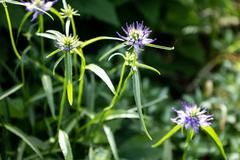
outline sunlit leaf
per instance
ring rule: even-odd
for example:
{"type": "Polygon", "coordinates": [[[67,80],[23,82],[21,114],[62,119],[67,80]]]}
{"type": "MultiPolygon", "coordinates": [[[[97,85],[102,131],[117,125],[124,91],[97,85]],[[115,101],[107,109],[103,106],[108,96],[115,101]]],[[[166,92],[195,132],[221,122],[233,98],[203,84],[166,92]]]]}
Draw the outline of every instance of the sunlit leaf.
{"type": "Polygon", "coordinates": [[[82,42],[80,47],[83,48],[95,42],[102,40],[113,40],[122,41],[122,39],[115,37],[102,36],[98,36],[100,37],[97,37],[87,40],[83,42],[82,42]]]}
{"type": "Polygon", "coordinates": [[[112,92],[114,95],[115,93],[115,89],[109,77],[105,71],[101,68],[98,66],[94,64],[90,64],[86,66],[86,69],[91,70],[93,72],[104,81],[104,82],[112,92]]]}
{"type": "Polygon", "coordinates": [[[69,138],[67,134],[62,130],[59,130],[58,139],[59,144],[62,152],[64,156],[64,159],[67,160],[73,160],[72,150],[70,144],[69,138]]]}
{"type": "Polygon", "coordinates": [[[211,126],[205,126],[200,128],[203,129],[213,140],[216,144],[225,160],[227,160],[227,156],[226,155],[222,144],[221,141],[218,136],[214,130],[211,126]]]}
{"type": "Polygon", "coordinates": [[[42,159],[43,159],[43,157],[41,153],[38,148],[34,145],[25,133],[23,132],[18,128],[9,124],[4,124],[4,126],[7,130],[11,132],[22,139],[37,155],[42,159]]]}
{"type": "Polygon", "coordinates": [[[147,44],[146,46],[159,49],[168,50],[174,50],[174,47],[170,47],[162,46],[154,44],[147,44]]]}
{"type": "Polygon", "coordinates": [[[121,56],[124,60],[125,56],[121,53],[115,53],[111,55],[108,59],[109,62],[113,57],[117,56],[121,56]]]}
{"type": "Polygon", "coordinates": [[[104,127],[103,125],[104,131],[107,137],[108,141],[110,145],[110,147],[111,149],[115,160],[119,160],[119,157],[116,144],[114,136],[111,130],[108,126],[104,125],[104,127]]]}
{"type": "Polygon", "coordinates": [[[36,33],[37,36],[39,36],[50,39],[55,40],[56,40],[56,36],[52,35],[54,34],[44,33],[36,33]]]}
{"type": "Polygon", "coordinates": [[[2,93],[0,97],[0,101],[12,94],[14,93],[23,87],[23,84],[18,84],[20,85],[17,85],[9,89],[3,93],[2,93]]]}
{"type": "Polygon", "coordinates": [[[179,130],[182,126],[178,125],[175,126],[175,127],[171,129],[168,133],[163,136],[165,137],[162,137],[159,141],[152,145],[152,147],[155,147],[153,148],[160,146],[163,142],[169,138],[179,130]]]}
{"type": "Polygon", "coordinates": [[[134,95],[136,106],[137,106],[140,119],[142,126],[144,130],[144,131],[150,140],[152,140],[152,138],[149,133],[146,126],[144,119],[144,117],[142,111],[141,96],[140,82],[139,78],[138,71],[135,71],[133,75],[133,89],[134,95]]]}
{"type": "Polygon", "coordinates": [[[136,63],[136,66],[140,68],[147,69],[152,71],[155,72],[160,75],[160,72],[156,69],[153,67],[149,66],[145,64],[140,63],[136,63]]]}
{"type": "Polygon", "coordinates": [[[42,79],[42,84],[45,92],[46,94],[47,99],[50,109],[52,115],[55,119],[55,108],[53,94],[52,80],[51,79],[48,75],[43,75],[41,81],[42,79]]]}
{"type": "Polygon", "coordinates": [[[70,105],[72,106],[73,100],[73,90],[72,75],[72,57],[70,53],[67,53],[65,57],[65,70],[66,74],[67,86],[67,94],[68,100],[70,105]]]}

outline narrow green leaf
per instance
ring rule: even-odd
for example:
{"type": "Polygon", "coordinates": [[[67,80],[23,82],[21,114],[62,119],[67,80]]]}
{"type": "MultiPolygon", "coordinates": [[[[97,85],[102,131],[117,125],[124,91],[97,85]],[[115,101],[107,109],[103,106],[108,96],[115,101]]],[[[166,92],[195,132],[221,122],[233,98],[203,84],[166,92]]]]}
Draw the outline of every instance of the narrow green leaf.
{"type": "Polygon", "coordinates": [[[111,55],[108,59],[109,62],[113,57],[118,56],[116,55],[123,57],[121,58],[125,59],[125,56],[121,53],[115,53],[111,55]]]}
{"type": "Polygon", "coordinates": [[[153,148],[160,146],[163,142],[169,138],[181,128],[183,126],[177,125],[175,127],[170,130],[166,135],[165,133],[165,136],[161,138],[158,142],[152,145],[153,148]]]}
{"type": "Polygon", "coordinates": [[[105,71],[101,68],[98,66],[94,64],[90,64],[86,66],[86,69],[91,70],[93,72],[104,81],[104,82],[112,92],[114,95],[115,93],[115,89],[109,77],[105,71]]]}
{"type": "Polygon", "coordinates": [[[149,133],[146,126],[144,119],[144,117],[142,111],[141,96],[140,83],[139,74],[138,76],[138,71],[135,71],[133,75],[133,89],[134,95],[136,106],[137,106],[140,119],[142,126],[144,130],[144,131],[150,140],[152,140],[152,138],[149,133]]]}
{"type": "Polygon", "coordinates": [[[82,43],[80,47],[83,48],[87,46],[88,46],[88,45],[101,40],[111,40],[124,41],[122,39],[115,37],[102,36],[98,36],[100,37],[93,38],[83,42],[82,43]]]}
{"type": "Polygon", "coordinates": [[[22,28],[24,25],[26,21],[32,14],[32,12],[27,12],[22,19],[18,29],[17,38],[17,42],[19,37],[19,36],[21,32],[22,28]]]}
{"type": "Polygon", "coordinates": [[[57,49],[55,50],[46,56],[46,58],[48,58],[56,54],[62,50],[59,49],[57,49]]]}
{"type": "Polygon", "coordinates": [[[64,54],[60,57],[59,58],[55,63],[53,69],[53,75],[55,75],[55,71],[57,67],[62,60],[65,56],[65,54],[64,54]]]}
{"type": "Polygon", "coordinates": [[[39,150],[31,141],[25,133],[24,133],[18,128],[9,124],[4,124],[4,126],[7,130],[11,132],[22,139],[25,143],[29,145],[30,149],[31,147],[33,151],[42,159],[43,159],[43,157],[39,150]]]}
{"type": "Polygon", "coordinates": [[[0,101],[12,94],[14,93],[23,87],[23,84],[18,84],[20,85],[17,85],[9,89],[3,93],[2,94],[0,97],[0,101]]]}
{"type": "Polygon", "coordinates": [[[70,144],[68,135],[62,130],[59,130],[58,139],[61,150],[64,156],[64,159],[67,160],[73,160],[72,150],[70,144]]]}
{"type": "Polygon", "coordinates": [[[191,141],[195,134],[194,129],[191,128],[187,130],[187,137],[185,145],[184,153],[182,159],[185,160],[186,160],[187,156],[187,154],[191,141]]]}
{"type": "Polygon", "coordinates": [[[109,110],[109,111],[105,113],[105,118],[103,119],[107,120],[120,119],[134,119],[139,118],[139,115],[135,112],[123,110],[109,110]]]}
{"type": "Polygon", "coordinates": [[[174,50],[174,47],[169,47],[163,46],[152,44],[147,44],[146,46],[159,49],[168,50],[174,50]]]}
{"type": "Polygon", "coordinates": [[[148,65],[136,62],[136,65],[137,67],[147,69],[152,71],[155,72],[160,75],[160,72],[156,69],[154,67],[148,66],[148,65]]]}
{"type": "Polygon", "coordinates": [[[112,53],[124,47],[125,46],[125,42],[121,43],[117,45],[102,55],[99,59],[99,61],[101,61],[107,57],[112,53]]]}
{"type": "Polygon", "coordinates": [[[64,21],[61,15],[56,9],[52,7],[50,10],[53,14],[57,16],[61,23],[62,27],[64,27],[64,21]]]}
{"type": "Polygon", "coordinates": [[[119,160],[119,157],[116,144],[114,136],[111,130],[108,126],[104,125],[103,128],[106,135],[109,143],[110,145],[111,151],[112,149],[113,156],[115,160],[119,160]]]}
{"type": "Polygon", "coordinates": [[[66,53],[65,60],[66,61],[65,64],[66,79],[67,81],[67,94],[68,100],[70,105],[72,106],[73,100],[73,90],[72,75],[72,57],[70,53],[66,53]]]}
{"type": "Polygon", "coordinates": [[[50,39],[55,40],[56,40],[56,36],[52,34],[46,33],[36,33],[37,36],[39,36],[50,39]]]}
{"type": "Polygon", "coordinates": [[[204,126],[206,127],[201,127],[201,129],[203,129],[213,140],[216,144],[225,160],[227,160],[227,156],[226,155],[222,144],[221,141],[218,136],[214,130],[211,126],[204,126]]]}
{"type": "Polygon", "coordinates": [[[46,95],[47,99],[50,109],[51,113],[54,119],[55,117],[56,119],[55,114],[55,108],[53,94],[52,80],[51,80],[50,76],[46,75],[43,75],[41,79],[42,80],[42,84],[46,95]]]}

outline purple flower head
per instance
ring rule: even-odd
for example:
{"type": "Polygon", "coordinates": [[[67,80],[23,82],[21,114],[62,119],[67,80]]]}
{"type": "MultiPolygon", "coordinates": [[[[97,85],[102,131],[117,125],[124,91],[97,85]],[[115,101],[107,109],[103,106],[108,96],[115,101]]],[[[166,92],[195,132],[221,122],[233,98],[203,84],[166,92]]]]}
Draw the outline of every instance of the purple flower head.
{"type": "Polygon", "coordinates": [[[127,42],[127,45],[133,46],[135,50],[137,53],[138,54],[140,50],[141,49],[146,45],[151,43],[156,40],[154,39],[150,39],[149,36],[152,31],[148,28],[149,27],[144,26],[143,22],[139,23],[138,21],[135,23],[129,24],[131,25],[126,24],[126,28],[122,28],[126,35],[125,37],[117,32],[118,36],[123,39],[123,40],[127,42]]]}
{"type": "Polygon", "coordinates": [[[182,104],[183,110],[179,110],[173,109],[177,114],[177,116],[176,118],[172,118],[171,120],[179,125],[184,126],[185,126],[186,129],[190,128],[194,129],[195,132],[197,132],[199,131],[199,127],[212,125],[210,121],[213,120],[213,115],[209,114],[207,114],[207,110],[204,108],[198,108],[197,105],[193,104],[188,104],[190,103],[183,102],[182,104]]]}
{"type": "Polygon", "coordinates": [[[58,0],[51,1],[43,0],[32,0],[29,2],[22,2],[25,4],[27,12],[28,11],[33,12],[33,14],[32,21],[36,19],[39,14],[43,14],[42,13],[41,11],[36,8],[38,8],[44,11],[49,11],[51,8],[58,0]]]}

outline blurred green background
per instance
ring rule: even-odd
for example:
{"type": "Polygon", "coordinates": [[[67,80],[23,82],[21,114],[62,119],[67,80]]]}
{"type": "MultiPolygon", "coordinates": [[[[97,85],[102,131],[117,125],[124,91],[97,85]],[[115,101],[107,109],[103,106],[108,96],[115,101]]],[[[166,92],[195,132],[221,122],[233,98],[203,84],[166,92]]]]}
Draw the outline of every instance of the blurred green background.
{"type": "MultiPolygon", "coordinates": [[[[121,26],[137,21],[142,21],[153,30],[151,37],[156,38],[155,44],[175,47],[175,51],[166,51],[149,48],[145,48],[144,52],[141,56],[141,61],[158,69],[161,73],[160,77],[146,70],[141,70],[143,103],[147,106],[144,111],[149,129],[155,141],[162,136],[174,125],[170,119],[176,115],[172,111],[172,107],[180,108],[179,101],[184,100],[206,107],[214,116],[213,126],[221,138],[229,160],[240,160],[240,74],[239,51],[240,46],[239,27],[240,1],[236,0],[67,0],[72,7],[78,10],[81,16],[75,18],[78,35],[82,41],[98,36],[117,36],[115,32],[122,32],[121,26]]],[[[0,102],[0,114],[1,120],[16,126],[32,137],[33,142],[44,152],[54,148],[49,140],[54,134],[54,125],[43,90],[41,80],[42,74],[50,74],[39,65],[39,40],[34,34],[35,30],[30,28],[37,24],[29,21],[25,26],[17,45],[21,52],[28,46],[29,42],[24,33],[30,33],[30,42],[36,44],[31,54],[24,59],[26,78],[25,91],[20,91],[1,101],[0,102]]],[[[114,133],[120,158],[130,160],[175,160],[180,159],[184,149],[185,135],[177,134],[158,148],[152,150],[151,143],[143,133],[138,120],[123,119],[106,122],[112,129],[114,133]]],[[[91,145],[96,160],[108,160],[112,159],[110,147],[102,130],[98,125],[94,125],[79,133],[73,128],[69,134],[72,146],[75,159],[88,159],[89,147],[91,145]]],[[[18,62],[12,51],[3,7],[1,5],[0,12],[0,91],[3,92],[20,81],[20,74],[17,68],[18,62]]],[[[109,101],[111,94],[100,80],[88,73],[84,94],[85,98],[84,105],[88,106],[87,111],[94,112],[100,111],[109,101]],[[94,99],[91,98],[94,91],[94,99]]],[[[95,63],[106,69],[114,83],[117,84],[121,59],[117,59],[112,62],[98,62],[99,56],[117,43],[106,41],[97,43],[84,50],[88,63],[95,63]]],[[[188,156],[190,160],[220,160],[221,156],[214,142],[202,132],[193,139],[188,156]]],[[[0,127],[0,152],[3,159],[15,159],[19,152],[17,149],[23,145],[21,140],[4,129],[0,127]]],[[[10,16],[12,21],[15,35],[25,11],[23,7],[9,5],[10,16]]],[[[134,106],[131,84],[126,92],[117,104],[116,108],[128,109],[134,106]]],[[[45,15],[45,29],[61,29],[60,24],[57,18],[53,21],[45,15]]],[[[76,118],[74,110],[66,105],[65,119],[64,124],[67,128],[69,122],[76,118]]],[[[60,151],[55,152],[50,150],[50,154],[46,154],[46,159],[62,159],[60,151]]],[[[56,59],[52,58],[45,61],[42,65],[51,71],[53,67],[53,63],[56,59]]],[[[61,89],[54,94],[57,114],[61,96],[61,89]]],[[[46,41],[46,54],[50,53],[55,45],[46,41]]],[[[30,157],[34,154],[30,148],[26,147],[23,157],[30,157]]],[[[52,78],[54,89],[60,88],[61,84],[52,78]]],[[[81,116],[80,126],[87,122],[87,118],[81,116]]],[[[62,5],[60,1],[53,7],[59,9],[62,5]]],[[[57,73],[62,74],[61,66],[57,73]]]]}

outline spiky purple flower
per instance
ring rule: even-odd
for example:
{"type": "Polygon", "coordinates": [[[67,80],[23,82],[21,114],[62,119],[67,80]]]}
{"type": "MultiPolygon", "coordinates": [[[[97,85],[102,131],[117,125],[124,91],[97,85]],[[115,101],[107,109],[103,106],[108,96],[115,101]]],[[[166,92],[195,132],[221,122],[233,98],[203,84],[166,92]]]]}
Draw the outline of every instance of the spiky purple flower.
{"type": "Polygon", "coordinates": [[[199,127],[207,126],[211,125],[211,122],[209,121],[213,120],[213,115],[209,114],[207,114],[207,110],[204,108],[198,108],[196,104],[191,104],[184,102],[183,101],[182,106],[184,109],[185,110],[180,110],[172,109],[177,113],[177,117],[176,118],[172,118],[171,120],[179,125],[184,126],[185,126],[186,129],[190,128],[194,129],[195,132],[197,132],[199,131],[199,127]]]}
{"type": "Polygon", "coordinates": [[[36,19],[38,15],[42,13],[39,9],[43,10],[44,11],[49,11],[51,8],[58,0],[51,1],[45,0],[32,0],[29,2],[24,2],[23,0],[23,2],[25,5],[26,6],[26,10],[31,11],[29,12],[33,12],[33,14],[32,21],[36,19]]]}
{"type": "Polygon", "coordinates": [[[148,27],[144,26],[143,22],[139,23],[137,20],[137,22],[130,24],[131,25],[126,24],[126,28],[122,27],[122,30],[125,32],[126,36],[124,36],[120,34],[117,32],[118,36],[123,39],[123,40],[127,42],[126,44],[132,46],[133,46],[137,53],[138,54],[140,49],[144,47],[146,45],[151,43],[156,40],[154,39],[149,38],[150,33],[152,32],[148,27]]]}

